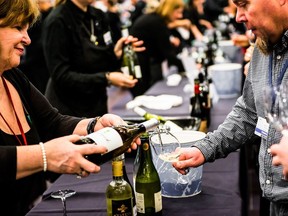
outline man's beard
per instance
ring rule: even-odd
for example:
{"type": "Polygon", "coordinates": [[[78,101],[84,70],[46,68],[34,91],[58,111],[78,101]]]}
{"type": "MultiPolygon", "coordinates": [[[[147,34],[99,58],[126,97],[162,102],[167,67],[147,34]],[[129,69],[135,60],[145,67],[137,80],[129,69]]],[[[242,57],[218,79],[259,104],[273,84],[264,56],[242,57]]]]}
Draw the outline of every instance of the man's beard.
{"type": "Polygon", "coordinates": [[[260,51],[265,55],[270,55],[272,53],[273,49],[273,47],[269,41],[267,37],[265,37],[261,38],[257,37],[256,42],[256,44],[260,51]]]}

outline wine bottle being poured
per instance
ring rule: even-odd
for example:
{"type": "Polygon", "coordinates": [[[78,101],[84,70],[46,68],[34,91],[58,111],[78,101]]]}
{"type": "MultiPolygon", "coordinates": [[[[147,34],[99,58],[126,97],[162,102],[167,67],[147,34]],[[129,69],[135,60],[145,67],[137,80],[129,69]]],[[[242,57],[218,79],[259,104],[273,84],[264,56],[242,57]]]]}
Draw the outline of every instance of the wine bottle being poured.
{"type": "Polygon", "coordinates": [[[101,154],[95,154],[87,155],[86,158],[95,164],[100,165],[122,154],[127,151],[130,147],[135,138],[139,136],[143,133],[150,130],[159,125],[159,121],[154,118],[147,121],[143,122],[139,124],[129,125],[121,125],[109,127],[106,127],[88,135],[83,137],[78,141],[74,144],[95,144],[104,146],[108,149],[107,153],[101,154]]]}

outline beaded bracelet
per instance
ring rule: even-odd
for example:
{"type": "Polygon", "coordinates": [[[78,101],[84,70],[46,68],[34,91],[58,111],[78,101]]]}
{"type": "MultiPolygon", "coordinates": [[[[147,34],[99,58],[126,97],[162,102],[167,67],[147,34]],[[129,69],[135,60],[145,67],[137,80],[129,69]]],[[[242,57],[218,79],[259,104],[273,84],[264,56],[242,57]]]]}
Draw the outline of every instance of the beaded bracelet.
{"type": "Polygon", "coordinates": [[[40,142],[39,144],[41,148],[43,163],[43,171],[46,172],[47,170],[47,160],[46,153],[43,142],[40,142]]]}
{"type": "Polygon", "coordinates": [[[99,117],[96,117],[91,120],[90,121],[87,126],[87,130],[86,128],[88,134],[93,133],[94,132],[94,128],[97,123],[97,122],[101,117],[102,116],[97,116],[99,117]]]}

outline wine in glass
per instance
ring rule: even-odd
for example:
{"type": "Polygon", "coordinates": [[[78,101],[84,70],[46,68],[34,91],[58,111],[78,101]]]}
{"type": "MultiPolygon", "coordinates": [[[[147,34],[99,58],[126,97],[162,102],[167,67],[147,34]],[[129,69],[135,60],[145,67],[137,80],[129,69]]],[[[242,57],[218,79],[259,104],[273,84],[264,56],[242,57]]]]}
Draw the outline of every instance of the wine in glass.
{"type": "Polygon", "coordinates": [[[59,190],[55,192],[54,191],[51,195],[51,197],[61,199],[63,207],[63,216],[67,216],[66,209],[66,199],[69,197],[73,196],[76,192],[76,191],[68,189],[64,189],[66,190],[59,190]]]}
{"type": "Polygon", "coordinates": [[[180,148],[181,150],[181,145],[177,138],[169,131],[169,130],[161,128],[163,129],[156,128],[158,129],[150,136],[150,142],[156,155],[162,160],[168,162],[173,162],[178,161],[178,159],[181,153],[180,148]]]}

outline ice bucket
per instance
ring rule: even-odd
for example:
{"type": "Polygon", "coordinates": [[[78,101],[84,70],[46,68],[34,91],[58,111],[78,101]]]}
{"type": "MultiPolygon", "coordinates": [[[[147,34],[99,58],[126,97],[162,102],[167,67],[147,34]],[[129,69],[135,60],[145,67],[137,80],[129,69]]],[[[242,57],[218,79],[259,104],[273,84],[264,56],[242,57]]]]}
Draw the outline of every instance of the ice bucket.
{"type": "Polygon", "coordinates": [[[223,64],[216,64],[208,67],[208,72],[211,76],[217,92],[220,98],[234,98],[240,95],[242,86],[242,65],[237,63],[227,63],[223,64]]]}
{"type": "MultiPolygon", "coordinates": [[[[203,169],[202,165],[196,168],[190,168],[188,174],[184,175],[181,174],[173,167],[171,162],[162,161],[155,152],[159,152],[160,145],[158,141],[157,136],[151,136],[151,143],[154,147],[152,149],[153,162],[158,172],[160,178],[161,184],[161,188],[162,196],[166,197],[177,198],[188,197],[196,195],[201,192],[201,184],[203,169]]],[[[191,144],[202,139],[206,136],[205,133],[201,132],[188,130],[179,132],[173,134],[178,140],[183,148],[191,147],[191,144]]],[[[169,143],[167,144],[164,143],[164,145],[169,145],[169,143]]]]}

